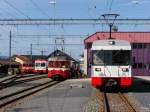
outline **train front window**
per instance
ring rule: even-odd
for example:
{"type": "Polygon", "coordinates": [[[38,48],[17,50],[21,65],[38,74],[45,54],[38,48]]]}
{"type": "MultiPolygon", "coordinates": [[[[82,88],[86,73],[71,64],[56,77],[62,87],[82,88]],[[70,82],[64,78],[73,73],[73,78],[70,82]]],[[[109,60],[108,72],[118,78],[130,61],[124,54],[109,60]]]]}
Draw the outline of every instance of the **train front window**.
{"type": "Polygon", "coordinates": [[[104,65],[104,51],[102,50],[98,51],[100,50],[94,50],[93,53],[93,64],[96,65],[104,65]]]}
{"type": "Polygon", "coordinates": [[[36,67],[40,67],[40,63],[36,63],[35,65],[36,67]]]}
{"type": "Polygon", "coordinates": [[[112,65],[129,65],[130,63],[130,51],[128,50],[104,50],[106,51],[102,50],[94,50],[93,53],[93,64],[96,65],[109,65],[107,66],[112,65]]]}
{"type": "Polygon", "coordinates": [[[41,63],[41,66],[44,67],[46,66],[46,63],[41,63]]]}
{"type": "Polygon", "coordinates": [[[129,65],[130,63],[130,51],[128,50],[116,50],[112,51],[112,64],[117,65],[129,65]]]}

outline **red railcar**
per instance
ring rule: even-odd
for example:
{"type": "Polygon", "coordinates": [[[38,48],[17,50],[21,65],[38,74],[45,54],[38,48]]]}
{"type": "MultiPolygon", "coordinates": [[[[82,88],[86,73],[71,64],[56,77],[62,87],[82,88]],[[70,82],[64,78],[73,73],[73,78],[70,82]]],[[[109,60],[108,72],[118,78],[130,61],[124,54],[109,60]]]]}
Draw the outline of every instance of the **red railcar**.
{"type": "Polygon", "coordinates": [[[33,73],[34,69],[34,65],[31,63],[25,63],[21,65],[21,73],[33,73]]]}
{"type": "Polygon", "coordinates": [[[70,60],[62,59],[51,59],[53,60],[49,60],[48,69],[48,77],[54,79],[52,80],[66,79],[71,77],[70,69],[71,67],[71,61],[70,60]]]}

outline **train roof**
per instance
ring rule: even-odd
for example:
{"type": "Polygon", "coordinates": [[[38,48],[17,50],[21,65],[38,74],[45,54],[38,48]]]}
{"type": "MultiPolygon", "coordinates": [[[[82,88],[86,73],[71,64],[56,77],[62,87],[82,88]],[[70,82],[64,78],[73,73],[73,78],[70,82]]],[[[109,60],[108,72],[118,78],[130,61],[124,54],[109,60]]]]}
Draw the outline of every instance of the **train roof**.
{"type": "Polygon", "coordinates": [[[92,46],[92,50],[131,50],[131,46],[130,42],[125,40],[112,39],[109,39],[105,40],[98,40],[93,42],[92,46]]]}
{"type": "Polygon", "coordinates": [[[58,50],[56,50],[50,54],[47,58],[48,58],[48,60],[49,62],[52,58],[52,60],[56,58],[62,59],[60,58],[65,58],[66,61],[66,59],[69,60],[76,62],[77,62],[77,61],[66,53],[62,51],[58,50]]]}

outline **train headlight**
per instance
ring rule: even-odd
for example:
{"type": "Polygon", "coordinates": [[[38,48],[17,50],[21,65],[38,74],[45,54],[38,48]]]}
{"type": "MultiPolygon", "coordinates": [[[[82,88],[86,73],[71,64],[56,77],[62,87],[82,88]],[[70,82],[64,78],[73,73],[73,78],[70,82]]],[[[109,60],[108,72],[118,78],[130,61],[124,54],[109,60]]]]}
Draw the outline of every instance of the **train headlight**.
{"type": "Polygon", "coordinates": [[[130,70],[127,68],[122,68],[123,73],[124,72],[128,72],[130,70]]]}
{"type": "Polygon", "coordinates": [[[115,41],[109,41],[109,45],[115,45],[115,41]]]}
{"type": "Polygon", "coordinates": [[[95,71],[101,71],[101,68],[95,68],[95,71]]]}

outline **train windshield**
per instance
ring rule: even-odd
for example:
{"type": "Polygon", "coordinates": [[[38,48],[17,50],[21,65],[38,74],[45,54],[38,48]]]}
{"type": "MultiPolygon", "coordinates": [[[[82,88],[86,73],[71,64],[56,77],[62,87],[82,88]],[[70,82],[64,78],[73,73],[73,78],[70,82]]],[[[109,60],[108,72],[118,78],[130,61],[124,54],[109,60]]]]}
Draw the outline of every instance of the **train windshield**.
{"type": "Polygon", "coordinates": [[[96,65],[129,65],[130,63],[130,56],[131,58],[130,54],[130,50],[105,50],[107,51],[101,50],[94,50],[93,53],[93,64],[96,65]]]}
{"type": "Polygon", "coordinates": [[[37,67],[40,67],[40,63],[35,63],[36,68],[37,67]]]}
{"type": "Polygon", "coordinates": [[[41,66],[44,67],[46,66],[46,63],[41,63],[41,66]]]}

